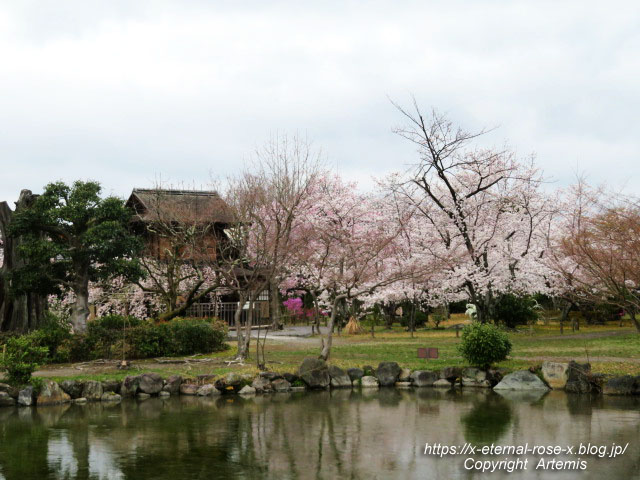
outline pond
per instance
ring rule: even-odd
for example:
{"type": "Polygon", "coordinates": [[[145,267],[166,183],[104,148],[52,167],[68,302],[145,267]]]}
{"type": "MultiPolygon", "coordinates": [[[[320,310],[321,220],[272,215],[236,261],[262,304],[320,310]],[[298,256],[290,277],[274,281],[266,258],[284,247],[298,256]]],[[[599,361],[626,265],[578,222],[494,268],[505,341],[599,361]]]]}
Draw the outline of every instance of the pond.
{"type": "Polygon", "coordinates": [[[142,402],[130,400],[114,405],[101,403],[0,410],[0,479],[216,479],[279,479],[494,478],[637,478],[640,467],[640,399],[568,395],[561,392],[527,395],[500,395],[490,391],[418,389],[412,390],[383,389],[372,391],[342,391],[283,394],[245,398],[234,396],[200,398],[183,396],[164,400],[155,397],[142,402]],[[448,455],[425,454],[425,446],[462,446],[467,442],[473,445],[575,446],[573,455],[522,454],[513,456],[472,454],[448,455]],[[498,461],[528,459],[527,470],[508,475],[505,465],[492,474],[464,469],[479,461],[498,461]],[[534,468],[539,459],[586,460],[586,470],[541,471],[534,468]],[[576,454],[578,447],[628,445],[618,457],[576,454]]]}

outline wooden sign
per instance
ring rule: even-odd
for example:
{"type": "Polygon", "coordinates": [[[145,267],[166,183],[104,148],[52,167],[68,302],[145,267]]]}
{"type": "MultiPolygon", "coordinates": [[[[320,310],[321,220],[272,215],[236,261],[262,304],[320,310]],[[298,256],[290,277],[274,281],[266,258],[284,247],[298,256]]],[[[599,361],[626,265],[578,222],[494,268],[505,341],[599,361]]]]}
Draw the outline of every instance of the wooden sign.
{"type": "Polygon", "coordinates": [[[437,359],[439,354],[438,349],[439,348],[418,348],[417,355],[418,358],[431,359],[437,359]]]}

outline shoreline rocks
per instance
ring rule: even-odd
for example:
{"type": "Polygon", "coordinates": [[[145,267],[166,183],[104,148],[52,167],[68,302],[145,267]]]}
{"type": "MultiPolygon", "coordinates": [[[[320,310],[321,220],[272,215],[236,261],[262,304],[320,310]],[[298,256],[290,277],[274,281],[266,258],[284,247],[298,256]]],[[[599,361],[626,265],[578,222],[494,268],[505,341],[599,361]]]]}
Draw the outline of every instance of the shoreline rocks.
{"type": "Polygon", "coordinates": [[[381,362],[378,367],[376,371],[376,376],[381,387],[389,387],[393,386],[398,380],[402,371],[397,362],[381,362]]]}
{"type": "Polygon", "coordinates": [[[85,382],[82,390],[82,394],[80,396],[85,398],[89,401],[96,401],[100,400],[104,392],[101,382],[95,381],[88,381],[85,382]]]}
{"type": "Polygon", "coordinates": [[[310,357],[304,359],[298,371],[298,376],[312,389],[322,389],[327,388],[330,384],[330,377],[328,368],[325,361],[317,358],[310,357]]]}
{"type": "Polygon", "coordinates": [[[470,388],[492,388],[497,392],[512,395],[508,392],[539,392],[543,395],[552,388],[572,393],[586,394],[599,393],[624,396],[640,395],[640,376],[627,375],[612,377],[592,373],[590,364],[544,362],[542,366],[508,373],[501,369],[481,369],[473,367],[446,367],[436,371],[403,369],[395,362],[381,362],[376,370],[370,367],[344,369],[315,358],[305,358],[297,373],[260,372],[256,377],[231,372],[223,377],[210,374],[198,375],[194,378],[184,378],[179,375],[172,375],[165,379],[155,372],[125,377],[122,381],[64,380],[59,383],[44,379],[38,391],[31,385],[20,388],[0,382],[0,407],[17,407],[57,405],[72,402],[78,404],[100,401],[107,403],[116,403],[127,397],[142,401],[154,396],[165,398],[176,395],[207,397],[232,394],[251,396],[259,394],[298,392],[315,389],[345,389],[349,388],[370,389],[385,387],[408,390],[416,388],[450,389],[455,387],[470,388]]]}
{"type": "Polygon", "coordinates": [[[553,389],[564,389],[567,383],[569,376],[569,363],[564,363],[545,361],[542,365],[541,371],[545,382],[553,389]]]}
{"type": "Polygon", "coordinates": [[[602,392],[606,395],[640,395],[640,376],[633,377],[629,375],[625,375],[621,377],[610,378],[604,385],[602,392]]]}
{"type": "Polygon", "coordinates": [[[439,376],[437,372],[421,370],[417,370],[409,375],[409,380],[417,387],[432,387],[435,382],[439,380],[439,376]]]}
{"type": "Polygon", "coordinates": [[[549,387],[536,375],[528,370],[520,370],[506,375],[494,388],[494,390],[514,390],[518,391],[527,390],[549,390],[549,387]]]}
{"type": "Polygon", "coordinates": [[[138,388],[140,392],[150,395],[154,395],[159,393],[162,389],[164,385],[164,381],[160,375],[156,373],[143,373],[140,377],[138,388]]]}
{"type": "Polygon", "coordinates": [[[70,396],[62,390],[58,383],[50,380],[45,380],[42,384],[40,391],[37,397],[36,403],[38,406],[53,405],[59,405],[64,403],[68,403],[72,400],[70,396]]]}
{"type": "Polygon", "coordinates": [[[461,375],[461,383],[463,387],[486,388],[490,388],[491,384],[487,378],[487,372],[483,370],[474,367],[470,367],[462,370],[461,375]]]}
{"type": "Polygon", "coordinates": [[[346,372],[340,368],[336,366],[329,366],[328,370],[330,378],[330,386],[333,388],[352,388],[352,380],[346,372]]]}

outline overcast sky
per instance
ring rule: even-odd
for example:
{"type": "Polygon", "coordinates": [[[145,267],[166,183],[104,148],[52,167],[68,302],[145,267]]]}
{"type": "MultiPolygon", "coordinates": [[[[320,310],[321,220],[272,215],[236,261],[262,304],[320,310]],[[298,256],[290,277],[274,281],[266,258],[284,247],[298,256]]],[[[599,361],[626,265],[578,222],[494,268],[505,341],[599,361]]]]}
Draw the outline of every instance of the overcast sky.
{"type": "Polygon", "coordinates": [[[159,177],[168,183],[207,187],[212,176],[230,174],[275,132],[300,132],[321,149],[330,166],[367,187],[371,177],[402,167],[416,159],[414,147],[391,131],[403,121],[388,99],[409,105],[412,93],[425,110],[435,107],[469,130],[498,127],[482,141],[500,146],[506,141],[523,156],[536,153],[538,163],[560,186],[571,181],[577,169],[586,173],[593,182],[607,182],[640,193],[640,7],[634,1],[386,1],[178,1],[4,0],[0,5],[0,200],[14,201],[22,187],[37,191],[53,180],[97,179],[108,193],[126,196],[133,187],[151,187],[159,177]]]}

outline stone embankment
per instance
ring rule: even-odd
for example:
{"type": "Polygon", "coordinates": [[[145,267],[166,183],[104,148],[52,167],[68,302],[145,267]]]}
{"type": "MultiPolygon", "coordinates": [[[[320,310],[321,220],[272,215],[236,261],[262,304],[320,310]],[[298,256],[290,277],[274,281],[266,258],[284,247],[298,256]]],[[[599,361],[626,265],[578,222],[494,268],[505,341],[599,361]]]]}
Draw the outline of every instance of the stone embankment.
{"type": "Polygon", "coordinates": [[[144,400],[152,396],[167,397],[179,395],[208,396],[236,394],[249,395],[284,392],[301,392],[309,389],[370,388],[392,387],[405,389],[414,388],[492,388],[497,391],[542,391],[557,389],[572,393],[602,393],[608,395],[640,395],[640,377],[627,376],[608,378],[599,374],[593,374],[589,364],[544,362],[541,367],[507,373],[504,369],[490,369],[447,367],[437,371],[403,369],[396,362],[381,362],[375,370],[372,366],[344,370],[336,366],[329,366],[322,360],[315,358],[306,358],[296,373],[262,372],[256,377],[231,373],[219,378],[215,375],[199,375],[195,377],[183,377],[175,374],[165,379],[155,372],[125,377],[122,381],[66,380],[59,383],[45,379],[37,390],[32,385],[21,389],[0,382],[0,407],[57,405],[72,402],[80,404],[93,401],[116,402],[128,397],[144,400]]]}

